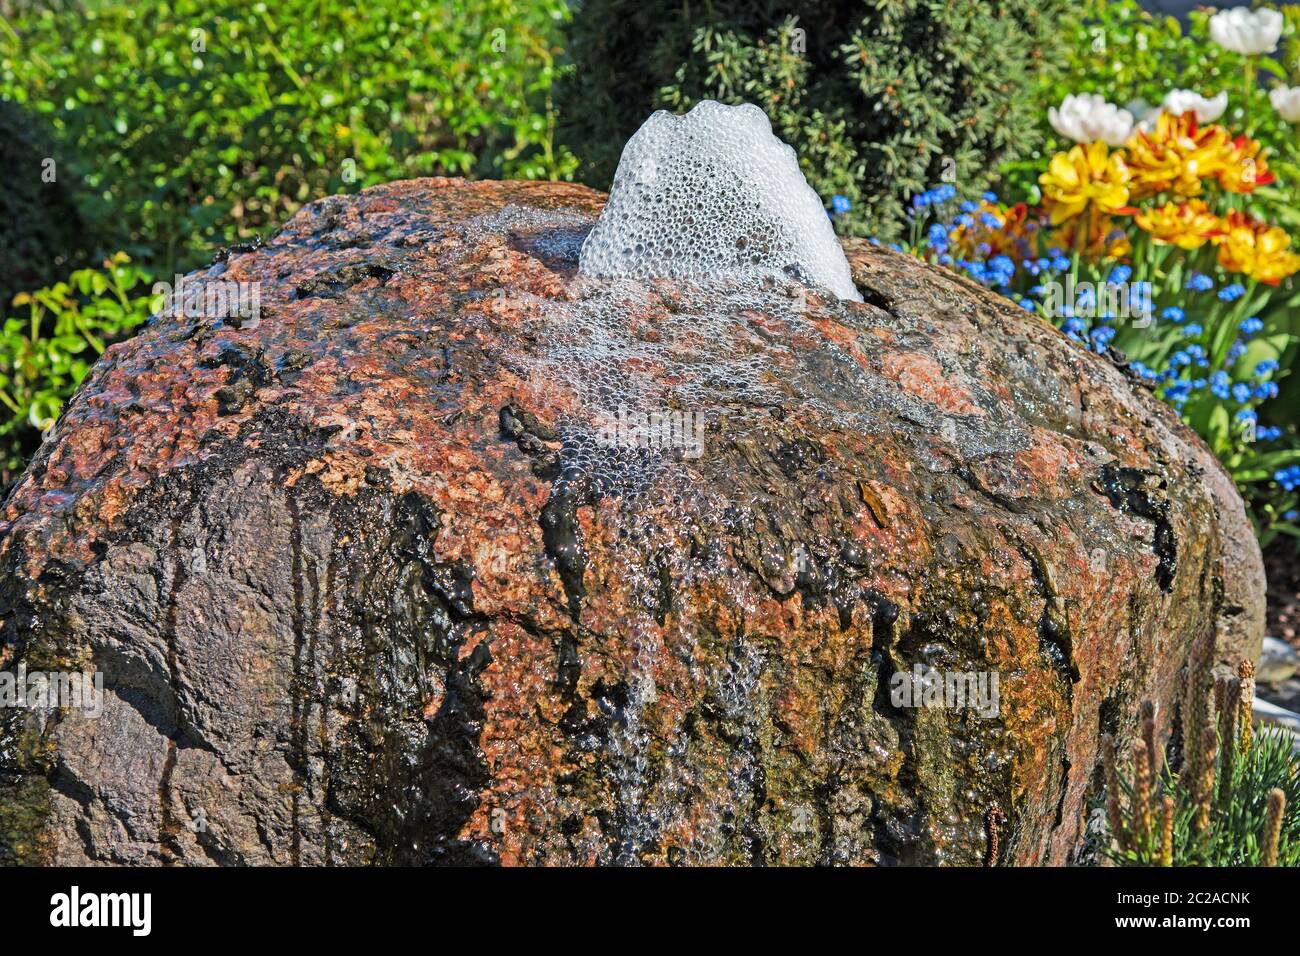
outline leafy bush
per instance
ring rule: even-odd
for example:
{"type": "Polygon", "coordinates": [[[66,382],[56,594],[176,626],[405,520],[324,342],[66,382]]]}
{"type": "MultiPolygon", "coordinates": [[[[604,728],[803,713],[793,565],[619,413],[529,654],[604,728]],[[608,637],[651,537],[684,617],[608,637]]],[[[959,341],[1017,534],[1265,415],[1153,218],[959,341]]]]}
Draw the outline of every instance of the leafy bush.
{"type": "Polygon", "coordinates": [[[1112,738],[1104,742],[1103,765],[1106,828],[1101,853],[1119,865],[1208,866],[1300,865],[1300,770],[1293,752],[1292,734],[1277,727],[1256,736],[1251,726],[1251,702],[1254,692],[1253,668],[1248,661],[1242,664],[1239,678],[1212,678],[1213,643],[1209,633],[1194,646],[1180,707],[1179,742],[1168,761],[1155,739],[1154,707],[1144,704],[1141,727],[1126,774],[1119,768],[1112,738]],[[1213,686],[1214,709],[1209,706],[1213,686]]]}
{"type": "Polygon", "coordinates": [[[75,204],[75,188],[68,175],[58,176],[58,170],[47,163],[55,150],[27,115],[15,104],[0,100],[0,168],[10,172],[8,185],[0,194],[0,279],[0,302],[7,303],[15,293],[47,284],[77,265],[85,264],[91,256],[87,225],[81,220],[75,204]]]}
{"type": "Polygon", "coordinates": [[[105,347],[142,323],[161,305],[161,299],[143,291],[149,278],[122,253],[105,262],[102,268],[73,271],[68,281],[15,297],[13,309],[26,309],[26,316],[15,314],[0,325],[0,453],[0,490],[8,485],[58,417],[64,405],[105,347]]]}
{"type": "Polygon", "coordinates": [[[59,166],[90,186],[79,202],[87,221],[105,225],[107,248],[123,248],[162,275],[207,261],[214,245],[225,245],[281,222],[301,204],[323,195],[387,180],[434,174],[564,177],[576,166],[570,154],[554,147],[549,92],[556,67],[557,37],[568,12],[562,0],[545,0],[519,5],[507,0],[464,0],[455,4],[397,0],[358,5],[332,0],[282,0],[278,3],[195,0],[136,0],[93,5],[91,10],[31,11],[0,25],[0,96],[17,102],[49,125],[59,166]]]}
{"type": "Polygon", "coordinates": [[[1020,93],[1032,87],[1043,44],[1056,36],[1057,0],[872,0],[866,3],[785,3],[724,0],[702,5],[618,0],[588,0],[573,18],[569,51],[577,69],[560,84],[561,138],[584,158],[583,178],[607,189],[623,144],[654,107],[683,111],[700,99],[755,103],[766,111],[778,135],[795,148],[810,183],[824,198],[836,194],[847,199],[852,209],[836,221],[845,231],[893,237],[905,227],[905,198],[938,177],[977,192],[996,178],[998,165],[1026,155],[1041,138],[1034,102],[1020,93]]]}

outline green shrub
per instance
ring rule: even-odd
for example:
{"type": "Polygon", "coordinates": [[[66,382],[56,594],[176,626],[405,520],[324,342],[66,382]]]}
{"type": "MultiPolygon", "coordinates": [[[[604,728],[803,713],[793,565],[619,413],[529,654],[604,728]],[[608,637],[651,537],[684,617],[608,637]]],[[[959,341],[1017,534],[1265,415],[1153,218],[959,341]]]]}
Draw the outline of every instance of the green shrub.
{"type": "Polygon", "coordinates": [[[1125,774],[1118,767],[1113,738],[1104,741],[1103,768],[1106,827],[1100,852],[1119,865],[1218,866],[1300,865],[1300,776],[1290,731],[1269,727],[1259,735],[1252,730],[1250,702],[1254,693],[1253,667],[1244,661],[1239,678],[1213,677],[1213,639],[1209,631],[1194,644],[1179,709],[1178,743],[1167,762],[1155,738],[1154,707],[1144,704],[1141,727],[1125,774]]]}
{"type": "MultiPolygon", "coordinates": [[[[1257,866],[1265,864],[1263,854],[1268,832],[1270,794],[1276,789],[1281,792],[1282,825],[1278,840],[1277,865],[1300,866],[1300,781],[1297,777],[1292,734],[1280,728],[1267,728],[1254,738],[1249,750],[1238,753],[1226,782],[1218,778],[1208,826],[1197,830],[1197,803],[1178,775],[1166,775],[1160,787],[1161,802],[1168,795],[1172,805],[1169,866],[1257,866]],[[1219,792],[1225,794],[1223,803],[1216,806],[1219,792]]],[[[1154,809],[1149,828],[1144,828],[1132,817],[1133,783],[1124,778],[1119,782],[1128,814],[1121,828],[1122,838],[1107,848],[1106,857],[1121,865],[1160,866],[1164,808],[1154,809]]]]}
{"type": "Polygon", "coordinates": [[[101,269],[75,270],[68,281],[17,296],[0,329],[0,489],[7,487],[39,444],[43,433],[54,426],[63,406],[109,343],[121,338],[150,317],[162,300],[145,291],[150,279],[122,253],[105,262],[101,269]]]}
{"type": "Polygon", "coordinates": [[[0,196],[0,303],[7,304],[16,292],[46,285],[73,268],[91,261],[93,243],[75,205],[76,188],[67,172],[49,164],[55,149],[32,118],[15,104],[0,99],[0,168],[8,171],[9,181],[0,196]]]}
{"type": "Polygon", "coordinates": [[[93,5],[90,11],[30,12],[0,26],[0,96],[17,102],[48,123],[56,142],[59,167],[90,186],[79,202],[86,220],[106,226],[105,242],[166,275],[207,261],[213,248],[267,229],[313,198],[388,180],[435,174],[563,178],[576,166],[571,156],[555,147],[549,97],[560,29],[568,13],[562,0],[545,0],[519,5],[507,0],[460,0],[454,4],[398,0],[358,5],[334,0],[283,0],[277,3],[192,0],[136,0],[93,5]]]}
{"type": "Polygon", "coordinates": [[[810,183],[825,199],[842,194],[853,207],[836,221],[849,232],[892,238],[902,233],[908,198],[935,181],[953,182],[972,194],[994,183],[999,163],[1017,160],[1041,139],[1034,100],[1020,94],[1032,86],[1044,43],[1054,37],[1057,0],[872,0],[866,3],[784,3],[723,0],[707,4],[587,0],[573,18],[569,51],[577,69],[560,83],[561,139],[584,159],[583,178],[607,189],[624,142],[655,107],[682,111],[701,99],[754,103],[766,110],[777,134],[795,148],[810,183]]]}

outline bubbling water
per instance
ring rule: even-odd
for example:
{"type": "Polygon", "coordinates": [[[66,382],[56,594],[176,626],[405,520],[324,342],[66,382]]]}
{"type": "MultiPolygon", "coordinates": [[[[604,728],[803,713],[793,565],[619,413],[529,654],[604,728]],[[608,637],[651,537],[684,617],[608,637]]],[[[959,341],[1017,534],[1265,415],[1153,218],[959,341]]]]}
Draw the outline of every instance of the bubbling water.
{"type": "Polygon", "coordinates": [[[585,276],[608,279],[695,278],[735,274],[780,274],[826,289],[843,299],[862,301],[822,203],[803,177],[794,150],[776,137],[764,112],[754,105],[727,106],[706,99],[682,117],[657,110],[630,139],[623,151],[607,204],[581,250],[580,271],[585,276]]]}

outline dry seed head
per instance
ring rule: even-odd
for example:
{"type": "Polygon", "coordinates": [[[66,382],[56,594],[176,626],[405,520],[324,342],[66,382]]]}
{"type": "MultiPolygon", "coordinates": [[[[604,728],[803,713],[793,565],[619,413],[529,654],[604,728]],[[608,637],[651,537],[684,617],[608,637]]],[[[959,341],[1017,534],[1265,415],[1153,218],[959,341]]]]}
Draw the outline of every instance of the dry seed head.
{"type": "Polygon", "coordinates": [[[1285,807],[1285,793],[1279,788],[1274,788],[1269,792],[1262,850],[1262,859],[1263,865],[1272,867],[1277,865],[1278,847],[1283,814],[1285,807]]]}
{"type": "Polygon", "coordinates": [[[1151,779],[1156,780],[1161,769],[1161,752],[1156,743],[1156,724],[1155,720],[1156,712],[1155,704],[1149,699],[1143,701],[1141,708],[1141,728],[1142,738],[1147,745],[1148,760],[1151,779]]]}
{"type": "Polygon", "coordinates": [[[995,805],[989,807],[986,813],[986,822],[988,837],[985,867],[992,867],[997,865],[999,850],[999,833],[1001,825],[1005,822],[1005,816],[1000,808],[995,805]]]}
{"type": "Polygon", "coordinates": [[[1201,758],[1203,754],[1202,744],[1204,729],[1208,722],[1208,696],[1210,688],[1213,651],[1213,632],[1207,628],[1194,641],[1189,659],[1183,706],[1183,743],[1185,755],[1184,770],[1195,780],[1204,768],[1201,758]]]}
{"type": "Polygon", "coordinates": [[[1175,802],[1172,796],[1165,795],[1162,801],[1162,823],[1160,853],[1160,865],[1165,867],[1172,866],[1172,839],[1175,810],[1175,802]]]}
{"type": "Polygon", "coordinates": [[[1216,698],[1221,698],[1218,713],[1218,721],[1220,740],[1226,748],[1231,743],[1235,741],[1235,733],[1239,711],[1241,687],[1240,678],[1222,677],[1216,683],[1216,698]]]}
{"type": "Polygon", "coordinates": [[[1145,843],[1149,838],[1152,822],[1151,799],[1151,781],[1149,752],[1145,741],[1140,739],[1134,742],[1133,749],[1134,782],[1133,789],[1133,804],[1131,810],[1131,829],[1138,839],[1145,843]]]}
{"type": "Polygon", "coordinates": [[[1220,781],[1218,798],[1220,806],[1225,808],[1231,797],[1234,759],[1237,752],[1237,723],[1239,714],[1241,682],[1239,678],[1223,677],[1216,682],[1216,693],[1223,698],[1218,717],[1219,738],[1222,748],[1219,775],[1220,781]]]}
{"type": "Polygon", "coordinates": [[[1238,666],[1238,671],[1240,682],[1239,722],[1240,726],[1240,749],[1242,753],[1249,752],[1253,741],[1253,701],[1255,689],[1255,665],[1248,659],[1243,659],[1238,666]]]}
{"type": "Polygon", "coordinates": [[[1197,833],[1204,831],[1209,825],[1211,809],[1215,786],[1215,753],[1217,748],[1215,728],[1207,726],[1202,729],[1201,745],[1199,749],[1198,765],[1199,770],[1195,793],[1197,810],[1195,820],[1195,829],[1197,833]]]}

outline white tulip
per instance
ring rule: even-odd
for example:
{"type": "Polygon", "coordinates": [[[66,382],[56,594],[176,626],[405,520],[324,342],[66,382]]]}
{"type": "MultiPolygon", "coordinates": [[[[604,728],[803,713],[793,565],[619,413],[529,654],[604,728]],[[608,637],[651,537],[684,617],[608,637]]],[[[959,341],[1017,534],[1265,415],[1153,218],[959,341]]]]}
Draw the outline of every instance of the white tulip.
{"type": "Polygon", "coordinates": [[[1133,114],[1108,102],[1098,94],[1066,95],[1059,109],[1049,108],[1049,121],[1052,127],[1059,135],[1078,143],[1086,143],[1101,140],[1113,147],[1122,146],[1131,135],[1134,123],[1133,114]]]}
{"type": "Polygon", "coordinates": [[[1280,12],[1266,8],[1254,10],[1244,7],[1236,7],[1229,10],[1219,11],[1212,16],[1209,23],[1210,37],[1216,43],[1232,51],[1248,55],[1268,54],[1276,50],[1283,28],[1283,17],[1280,12]]]}
{"type": "Polygon", "coordinates": [[[1270,91],[1269,96],[1270,102],[1282,119],[1289,123],[1295,123],[1300,122],[1300,87],[1276,87],[1270,91]]]}
{"type": "Polygon", "coordinates": [[[1162,109],[1175,115],[1180,115],[1191,110],[1195,113],[1198,123],[1211,123],[1220,118],[1226,110],[1228,101],[1227,92],[1221,92],[1212,98],[1206,98],[1191,90],[1177,89],[1167,94],[1161,105],[1162,109]]]}

